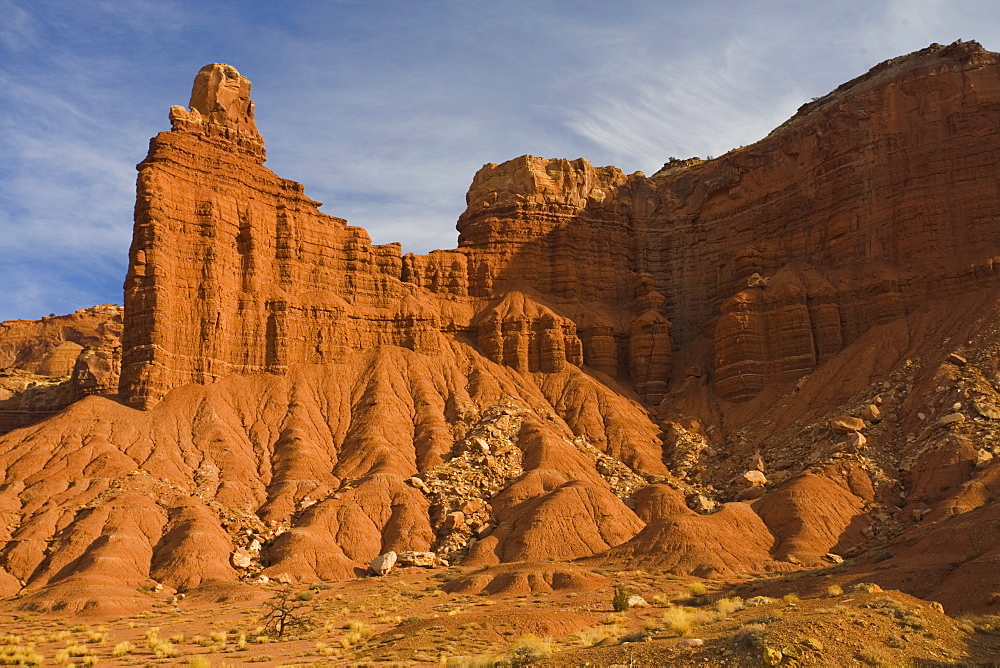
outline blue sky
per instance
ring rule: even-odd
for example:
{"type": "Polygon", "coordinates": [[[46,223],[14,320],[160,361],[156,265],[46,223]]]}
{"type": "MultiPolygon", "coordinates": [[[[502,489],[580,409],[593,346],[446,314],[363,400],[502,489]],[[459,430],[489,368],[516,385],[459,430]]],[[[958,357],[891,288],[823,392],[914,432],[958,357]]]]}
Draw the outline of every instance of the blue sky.
{"type": "Polygon", "coordinates": [[[258,124],[268,146],[268,166],[280,175],[304,183],[308,195],[325,203],[323,210],[366,228],[376,242],[401,241],[406,252],[456,246],[454,225],[473,174],[482,165],[526,154],[575,158],[651,174],[670,156],[717,155],[760,139],[802,105],[885,59],[937,43],[971,38],[1000,51],[1000,16],[994,0],[740,1],[417,1],[360,0],[287,2],[154,0],[0,0],[0,301],[0,320],[60,313],[97,303],[120,303],[130,237],[136,163],[144,157],[149,137],[168,128],[168,107],[187,102],[193,77],[204,63],[228,62],[253,81],[258,124]]]}

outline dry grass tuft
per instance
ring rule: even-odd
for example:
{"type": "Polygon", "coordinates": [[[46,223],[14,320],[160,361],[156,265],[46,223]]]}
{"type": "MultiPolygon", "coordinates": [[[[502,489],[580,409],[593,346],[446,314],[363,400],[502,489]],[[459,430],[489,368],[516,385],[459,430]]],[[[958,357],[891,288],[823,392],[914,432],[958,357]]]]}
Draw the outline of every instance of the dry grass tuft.
{"type": "Polygon", "coordinates": [[[576,644],[583,647],[592,647],[610,639],[618,639],[624,632],[623,628],[617,625],[600,625],[602,626],[589,627],[581,630],[574,634],[573,638],[576,644]]]}
{"type": "Polygon", "coordinates": [[[348,629],[348,633],[341,639],[340,643],[342,647],[346,649],[358,644],[370,637],[372,631],[370,627],[361,622],[355,621],[350,621],[343,627],[348,629]]]}
{"type": "Polygon", "coordinates": [[[673,633],[679,636],[687,636],[695,625],[710,622],[715,620],[716,616],[713,612],[678,606],[667,610],[661,619],[661,625],[664,629],[673,633]]]}
{"type": "Polygon", "coordinates": [[[514,642],[508,650],[507,661],[514,668],[529,665],[543,660],[551,656],[553,649],[552,644],[549,640],[539,638],[533,635],[526,635],[514,642]]]}
{"type": "Polygon", "coordinates": [[[135,648],[129,641],[124,641],[115,645],[112,651],[112,656],[117,658],[131,654],[135,648]]]}
{"type": "Polygon", "coordinates": [[[700,582],[690,583],[688,590],[692,597],[698,597],[703,596],[707,594],[708,590],[707,586],[700,582]]]}
{"type": "Polygon", "coordinates": [[[716,612],[718,613],[719,619],[725,620],[734,612],[744,609],[745,605],[743,599],[739,597],[733,597],[731,598],[727,598],[719,599],[715,605],[716,612]]]}
{"type": "Polygon", "coordinates": [[[23,646],[19,644],[5,643],[0,649],[0,665],[17,665],[21,666],[42,665],[44,662],[44,657],[35,650],[34,646],[30,645],[23,646]]]}

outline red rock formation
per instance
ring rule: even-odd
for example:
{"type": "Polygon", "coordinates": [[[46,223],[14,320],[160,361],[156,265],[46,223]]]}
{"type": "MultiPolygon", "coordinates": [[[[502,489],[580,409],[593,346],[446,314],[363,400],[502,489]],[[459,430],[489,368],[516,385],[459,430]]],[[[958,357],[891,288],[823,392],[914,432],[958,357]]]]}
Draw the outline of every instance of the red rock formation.
{"type": "Polygon", "coordinates": [[[122,310],[120,306],[107,304],[78,310],[72,314],[39,319],[0,322],[0,435],[15,428],[30,425],[55,413],[80,397],[95,393],[116,394],[119,377],[120,342],[122,324],[122,310]]]}
{"type": "MultiPolygon", "coordinates": [[[[172,130],[155,136],[139,169],[135,229],[126,284],[120,398],[87,397],[42,424],[0,437],[0,588],[24,580],[26,606],[143,605],[131,592],[155,581],[174,587],[260,576],[305,581],[351,577],[380,552],[435,549],[474,564],[591,556],[702,575],[789,569],[838,549],[859,555],[907,527],[897,503],[926,504],[929,517],[976,512],[982,501],[970,487],[990,458],[977,450],[994,403],[989,335],[998,327],[993,260],[1000,252],[996,118],[1000,117],[1000,57],[968,42],[891,60],[810,105],[763,141],[713,160],[674,162],[651,178],[585,162],[529,157],[485,166],[472,180],[457,249],[402,256],[398,244],[373,245],[365,231],[321,212],[300,186],[268,171],[246,80],[228,65],[209,65],[198,74],[189,107],[171,109],[172,130]],[[831,417],[871,415],[877,400],[880,419],[866,424],[864,440],[830,431],[831,417]],[[940,362],[973,337],[962,368],[940,362]],[[978,422],[966,405],[981,403],[978,422]]],[[[118,367],[112,348],[79,351],[72,366],[75,386],[102,395],[118,367]]],[[[44,338],[44,370],[68,370],[74,337],[44,338]]],[[[526,579],[511,569],[509,583],[466,583],[471,587],[524,589],[526,579]]]]}

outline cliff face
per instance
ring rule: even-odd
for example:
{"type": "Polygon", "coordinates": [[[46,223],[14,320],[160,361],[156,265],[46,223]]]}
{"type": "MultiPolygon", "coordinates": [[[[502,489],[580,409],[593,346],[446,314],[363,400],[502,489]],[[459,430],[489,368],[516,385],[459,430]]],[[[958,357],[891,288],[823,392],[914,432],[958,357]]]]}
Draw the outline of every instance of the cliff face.
{"type": "Polygon", "coordinates": [[[119,378],[122,311],[120,306],[107,304],[78,310],[72,314],[44,318],[40,320],[19,320],[0,322],[0,434],[32,424],[52,415],[79,398],[91,394],[116,394],[119,378]]]}
{"type": "Polygon", "coordinates": [[[157,135],[140,170],[135,236],[126,286],[126,331],[121,392],[130,405],[148,407],[178,384],[210,381],[229,373],[281,372],[291,364],[337,361],[348,351],[389,344],[433,354],[443,337],[468,336],[487,357],[521,370],[558,370],[562,364],[586,365],[632,385],[646,402],[656,405],[671,379],[671,350],[689,343],[706,325],[714,330],[713,380],[719,397],[745,402],[769,383],[797,380],[876,325],[899,318],[921,301],[991,283],[1000,236],[991,222],[1000,213],[995,196],[1000,140],[989,122],[1000,110],[997,56],[971,43],[928,49],[888,63],[810,105],[763,141],[713,160],[664,170],[650,178],[576,160],[549,160],[527,156],[479,170],[469,191],[457,250],[401,257],[398,245],[374,246],[364,231],[320,212],[299,186],[263,168],[263,143],[253,123],[248,82],[227,66],[209,66],[196,79],[190,110],[173,108],[173,131],[157,135]]]}
{"type": "Polygon", "coordinates": [[[172,131],[157,135],[139,169],[135,230],[126,284],[121,393],[129,405],[148,408],[172,388],[191,382],[207,383],[231,373],[285,372],[291,364],[340,362],[350,352],[391,344],[434,355],[455,335],[471,338],[487,358],[523,371],[557,371],[567,364],[579,366],[590,356],[596,369],[627,379],[634,365],[642,391],[657,401],[667,377],[670,353],[669,326],[653,286],[630,266],[632,229],[619,188],[630,180],[613,168],[594,169],[588,162],[526,158],[482,169],[470,193],[470,208],[459,223],[463,235],[460,249],[401,257],[399,244],[373,245],[365,231],[318,211],[318,203],[304,196],[302,185],[280,178],[264,167],[263,145],[253,123],[248,82],[227,65],[205,67],[195,81],[191,110],[171,109],[172,131]]]}
{"type": "MultiPolygon", "coordinates": [[[[373,245],[365,231],[321,212],[300,185],[272,174],[254,121],[249,82],[228,65],[209,65],[197,75],[189,106],[170,109],[171,130],[154,137],[139,172],[134,235],[126,283],[119,402],[92,395],[34,427],[0,436],[0,593],[27,588],[20,606],[95,606],[90,586],[97,581],[127,608],[147,605],[134,593],[152,580],[174,587],[265,576],[300,581],[349,578],[382,551],[431,550],[469,565],[598,555],[609,562],[705,575],[784,570],[819,564],[829,551],[866,558],[912,529],[933,543],[967,540],[976,522],[924,529],[923,517],[982,514],[1000,471],[989,463],[1000,451],[1000,396],[992,385],[999,363],[996,258],[999,254],[1000,56],[960,42],[889,61],[808,106],[762,141],[710,161],[674,161],[649,178],[586,162],[525,157],[483,167],[472,181],[456,249],[402,255],[398,244],[373,245]]],[[[114,349],[46,331],[33,371],[73,369],[75,388],[102,395],[118,370],[114,349]]],[[[899,582],[914,572],[946,592],[940,564],[895,547],[899,582]]],[[[973,608],[983,602],[956,596],[948,605],[973,608]]]]}

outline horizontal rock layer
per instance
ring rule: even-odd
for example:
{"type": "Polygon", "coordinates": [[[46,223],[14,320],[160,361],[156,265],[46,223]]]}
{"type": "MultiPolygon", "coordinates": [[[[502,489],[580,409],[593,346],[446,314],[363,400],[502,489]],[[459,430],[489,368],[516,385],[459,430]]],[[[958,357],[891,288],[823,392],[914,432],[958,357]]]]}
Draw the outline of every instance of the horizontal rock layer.
{"type": "Polygon", "coordinates": [[[364,230],[321,212],[300,186],[267,170],[247,81],[228,65],[207,66],[198,74],[189,107],[171,109],[172,130],[156,136],[140,169],[120,358],[113,346],[47,334],[33,372],[71,372],[79,390],[103,395],[120,367],[119,399],[88,397],[41,424],[0,437],[0,583],[24,582],[23,606],[83,605],[96,581],[126,602],[151,583],[187,588],[206,581],[270,577],[302,581],[353,577],[380,553],[436,551],[469,564],[587,557],[708,576],[788,569],[817,563],[830,552],[861,553],[870,540],[891,540],[908,494],[918,516],[981,506],[972,484],[990,472],[984,419],[940,420],[962,414],[974,379],[988,420],[995,399],[973,373],[990,374],[987,342],[962,353],[964,372],[943,363],[961,342],[996,330],[994,261],[999,249],[995,124],[1000,114],[999,58],[968,42],[891,60],[811,104],[764,140],[711,161],[672,161],[650,178],[588,163],[526,156],[481,169],[472,183],[456,249],[403,255],[398,244],[374,245],[364,230]],[[865,424],[864,440],[829,430],[830,419],[844,416],[865,424]],[[946,403],[933,395],[954,385],[946,403]]]}
{"type": "Polygon", "coordinates": [[[550,160],[527,156],[481,169],[470,186],[457,249],[402,257],[398,244],[374,245],[363,230],[320,212],[299,184],[278,177],[264,167],[246,81],[221,65],[198,74],[191,110],[172,111],[174,130],[155,137],[140,172],[135,232],[127,285],[121,395],[133,406],[150,407],[171,388],[190,382],[210,382],[229,373],[281,372],[291,364],[336,362],[348,351],[394,344],[433,355],[447,338],[468,337],[490,358],[523,369],[556,371],[564,364],[589,366],[632,386],[643,400],[656,405],[672,378],[672,350],[691,342],[706,325],[714,330],[714,387],[722,398],[745,402],[769,383],[796,380],[874,326],[901,316],[923,299],[991,285],[1000,244],[994,191],[1000,146],[992,121],[1000,114],[999,58],[972,42],[934,47],[886,63],[810,105],[762,141],[712,160],[672,163],[650,178],[576,160],[550,160]],[[526,314],[488,315],[507,299],[534,302],[526,314]]]}

